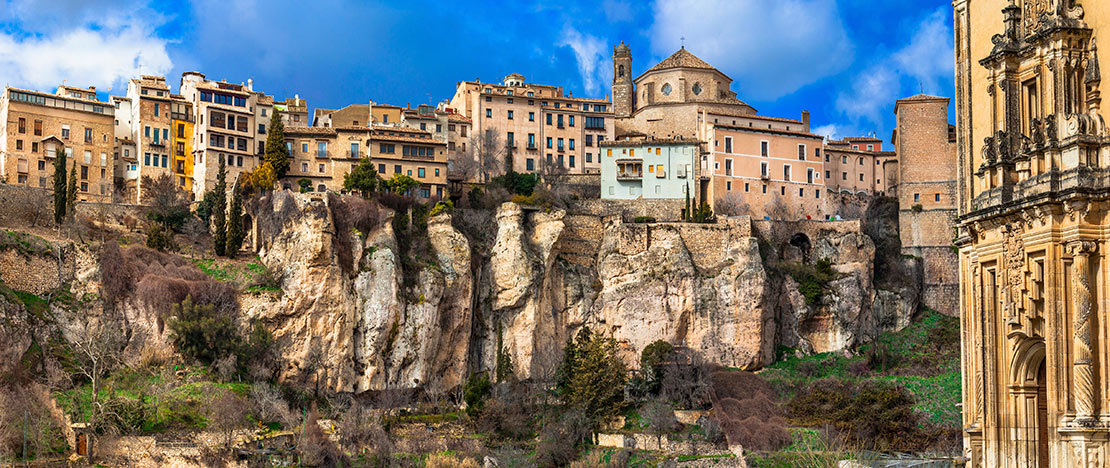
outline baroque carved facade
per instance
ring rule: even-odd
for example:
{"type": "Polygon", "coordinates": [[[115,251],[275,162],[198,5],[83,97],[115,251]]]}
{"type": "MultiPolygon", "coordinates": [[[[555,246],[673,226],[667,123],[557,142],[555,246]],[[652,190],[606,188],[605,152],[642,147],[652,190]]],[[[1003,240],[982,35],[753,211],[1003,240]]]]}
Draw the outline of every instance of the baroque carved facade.
{"type": "Polygon", "coordinates": [[[1099,58],[1106,58],[1096,45],[1101,31],[1110,30],[1110,10],[1094,1],[1058,0],[955,0],[955,11],[959,226],[963,359],[964,445],[969,467],[1101,467],[1106,462],[1110,432],[1108,348],[1110,337],[1106,310],[1110,305],[1110,142],[1101,111],[1099,58]]]}

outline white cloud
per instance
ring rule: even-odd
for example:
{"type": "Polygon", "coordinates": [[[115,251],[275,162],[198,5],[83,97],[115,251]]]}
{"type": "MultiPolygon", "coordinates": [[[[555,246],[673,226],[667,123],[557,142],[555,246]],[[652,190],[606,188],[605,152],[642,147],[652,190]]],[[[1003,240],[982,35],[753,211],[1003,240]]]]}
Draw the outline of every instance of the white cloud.
{"type": "Polygon", "coordinates": [[[836,109],[854,123],[866,122],[883,132],[884,113],[891,112],[896,99],[920,92],[938,94],[944,89],[941,83],[952,80],[954,65],[954,55],[953,36],[945,9],[939,8],[919,23],[908,43],[892,54],[885,56],[876,63],[863,69],[847,81],[847,88],[840,91],[836,100],[836,109]]]}
{"type": "Polygon", "coordinates": [[[21,31],[0,33],[0,85],[11,85],[48,91],[63,82],[75,86],[95,86],[102,90],[119,90],[129,78],[144,74],[164,74],[172,68],[172,62],[167,51],[167,41],[156,36],[154,29],[158,24],[148,22],[151,18],[161,20],[155,15],[130,14],[113,16],[103,22],[95,22],[92,11],[79,10],[69,17],[49,18],[28,13],[36,2],[26,1],[15,4],[12,9],[13,20],[21,31]]]}
{"type": "Polygon", "coordinates": [[[828,139],[836,139],[840,137],[840,130],[838,126],[834,124],[829,124],[821,126],[812,129],[812,133],[818,135],[824,136],[828,139]]]}
{"type": "Polygon", "coordinates": [[[568,25],[564,30],[558,45],[569,47],[573,50],[577,61],[579,71],[585,91],[592,95],[597,95],[601,90],[602,84],[611,80],[611,71],[609,67],[606,41],[600,38],[580,32],[568,25]]]}
{"type": "Polygon", "coordinates": [[[772,100],[791,93],[822,78],[836,74],[847,68],[853,62],[854,50],[835,2],[831,0],[776,0],[772,2],[757,0],[660,0],[656,3],[652,31],[652,53],[664,58],[679,48],[683,36],[688,50],[735,79],[734,88],[741,99],[772,100]]]}

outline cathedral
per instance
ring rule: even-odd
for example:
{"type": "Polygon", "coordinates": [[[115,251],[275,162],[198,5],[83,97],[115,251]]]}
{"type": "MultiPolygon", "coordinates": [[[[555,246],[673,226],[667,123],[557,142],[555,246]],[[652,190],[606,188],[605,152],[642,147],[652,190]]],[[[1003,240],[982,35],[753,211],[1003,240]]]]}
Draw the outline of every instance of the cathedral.
{"type": "Polygon", "coordinates": [[[1103,467],[1107,461],[1110,430],[1110,248],[1110,136],[1101,113],[1101,63],[1107,59],[1100,33],[1110,30],[1110,9],[1103,0],[954,0],[959,225],[956,242],[960,259],[964,448],[969,467],[1103,467]]]}

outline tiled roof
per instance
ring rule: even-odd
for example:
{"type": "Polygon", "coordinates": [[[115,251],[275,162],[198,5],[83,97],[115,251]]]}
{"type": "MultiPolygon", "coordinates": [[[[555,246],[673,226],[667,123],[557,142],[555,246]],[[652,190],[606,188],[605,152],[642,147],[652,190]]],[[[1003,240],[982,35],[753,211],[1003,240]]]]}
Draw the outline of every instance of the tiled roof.
{"type": "Polygon", "coordinates": [[[679,50],[650,69],[645,73],[661,70],[677,68],[690,68],[716,70],[716,69],[704,61],[688,51],[684,47],[679,50]]]}
{"type": "Polygon", "coordinates": [[[819,139],[824,140],[824,136],[800,131],[791,131],[776,129],[771,129],[756,127],[738,126],[719,124],[715,124],[716,127],[726,129],[748,132],[763,133],[778,134],[819,139]]]}
{"type": "Polygon", "coordinates": [[[407,136],[389,135],[375,134],[371,136],[371,141],[387,141],[404,142],[417,143],[431,145],[446,146],[446,142],[441,141],[430,138],[423,138],[407,136]]]}
{"type": "Polygon", "coordinates": [[[452,122],[460,122],[471,123],[472,121],[471,119],[461,114],[453,113],[448,115],[448,120],[452,122]]]}
{"type": "Polygon", "coordinates": [[[373,129],[377,131],[392,131],[408,133],[419,133],[431,135],[428,131],[411,128],[399,126],[379,125],[374,125],[373,129]]]}
{"type": "Polygon", "coordinates": [[[949,99],[949,98],[924,94],[917,95],[897,100],[900,102],[911,101],[921,101],[944,100],[949,99]]]}

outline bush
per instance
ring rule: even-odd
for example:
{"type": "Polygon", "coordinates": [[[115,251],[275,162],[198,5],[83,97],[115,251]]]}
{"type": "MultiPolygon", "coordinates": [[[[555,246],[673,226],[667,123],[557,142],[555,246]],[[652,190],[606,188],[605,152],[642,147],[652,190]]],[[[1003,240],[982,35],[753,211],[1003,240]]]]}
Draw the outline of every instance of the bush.
{"type": "Polygon", "coordinates": [[[674,410],[670,404],[662,400],[654,400],[641,407],[640,414],[648,421],[648,426],[653,433],[658,434],[666,434],[676,431],[681,427],[674,414],[674,410]]]}
{"type": "Polygon", "coordinates": [[[641,361],[640,359],[641,372],[650,392],[654,393],[658,393],[662,381],[663,365],[666,358],[672,353],[674,349],[672,345],[662,340],[657,340],[644,348],[641,353],[641,361]]]}
{"type": "Polygon", "coordinates": [[[528,402],[525,387],[521,384],[503,384],[498,386],[494,397],[485,402],[484,406],[478,417],[476,427],[481,432],[494,434],[503,439],[522,440],[532,437],[534,433],[534,408],[528,402]]]}
{"type": "Polygon", "coordinates": [[[451,213],[454,209],[454,205],[450,200],[438,201],[434,206],[428,213],[428,218],[434,217],[442,213],[451,213]]]}
{"type": "Polygon", "coordinates": [[[651,223],[655,223],[656,221],[657,220],[653,217],[649,216],[638,216],[633,219],[633,222],[638,224],[651,223]]]}
{"type": "Polygon", "coordinates": [[[146,227],[146,246],[160,251],[170,250],[174,250],[173,236],[172,232],[165,231],[161,224],[149,223],[146,227]]]}
{"type": "Polygon", "coordinates": [[[478,462],[471,458],[461,458],[453,454],[431,454],[425,461],[424,468],[479,468],[480,466],[478,462]]]}
{"type": "Polygon", "coordinates": [[[571,410],[559,416],[557,420],[546,424],[541,433],[536,449],[536,463],[541,468],[566,466],[577,457],[581,446],[589,441],[592,434],[589,418],[579,410],[571,410]]]}
{"type": "Polygon", "coordinates": [[[237,351],[241,343],[235,323],[229,315],[219,313],[212,304],[195,304],[191,296],[187,296],[183,302],[173,307],[172,314],[174,318],[170,320],[169,325],[174,334],[171,340],[178,352],[188,359],[194,359],[206,364],[210,364],[237,351]]]}
{"type": "Polygon", "coordinates": [[[334,442],[329,439],[317,422],[318,418],[317,410],[313,408],[308,414],[303,423],[302,434],[296,441],[296,450],[302,464],[306,466],[326,467],[347,466],[345,458],[334,442]]]}
{"type": "MultiPolygon", "coordinates": [[[[305,178],[301,178],[296,181],[299,187],[299,193],[306,193],[311,186],[312,180],[305,178]]],[[[345,187],[349,190],[351,188],[345,187]]]]}
{"type": "Polygon", "coordinates": [[[466,410],[467,414],[473,417],[479,413],[484,406],[486,399],[489,397],[491,389],[491,383],[486,373],[477,373],[471,375],[464,384],[464,401],[467,406],[466,410]]]}
{"type": "Polygon", "coordinates": [[[713,405],[714,413],[727,440],[731,443],[738,443],[750,450],[777,450],[790,443],[791,439],[781,412],[775,402],[775,395],[768,383],[750,372],[721,370],[712,374],[713,392],[715,396],[713,405]]]}
{"type": "Polygon", "coordinates": [[[831,261],[826,258],[822,258],[813,265],[802,263],[792,263],[780,265],[798,284],[799,291],[804,297],[807,305],[814,305],[819,304],[830,282],[834,280],[839,276],[832,266],[831,261]]]}
{"type": "Polygon", "coordinates": [[[491,180],[491,185],[499,186],[505,189],[512,195],[519,195],[527,197],[533,194],[535,188],[539,181],[539,175],[532,173],[519,173],[511,171],[504,175],[496,177],[491,180]]]}
{"type": "Polygon", "coordinates": [[[807,386],[788,402],[786,407],[794,424],[812,427],[830,425],[864,448],[878,450],[918,451],[928,448],[937,436],[936,432],[929,429],[915,411],[913,398],[905,389],[890,382],[874,380],[866,380],[855,383],[836,379],[826,379],[816,381],[807,386]]]}

